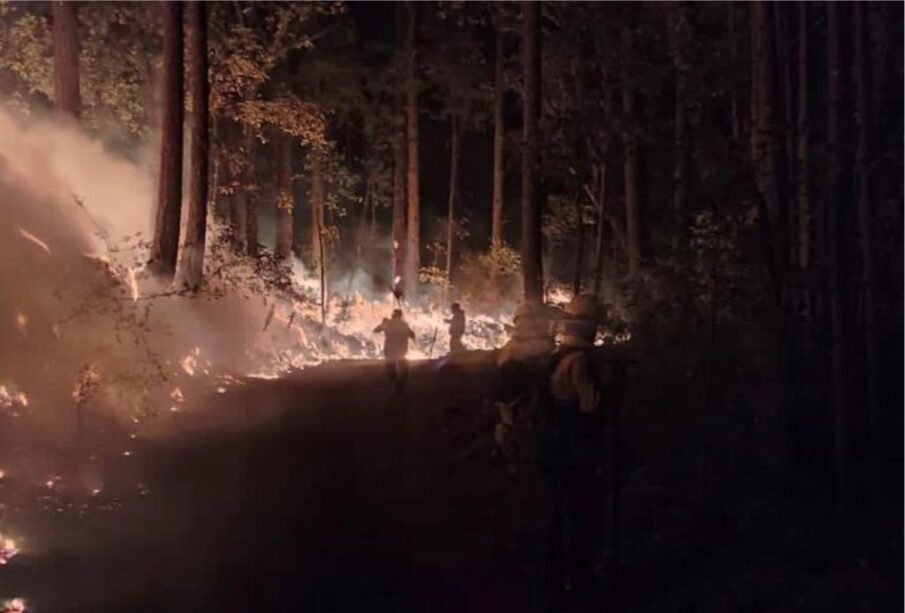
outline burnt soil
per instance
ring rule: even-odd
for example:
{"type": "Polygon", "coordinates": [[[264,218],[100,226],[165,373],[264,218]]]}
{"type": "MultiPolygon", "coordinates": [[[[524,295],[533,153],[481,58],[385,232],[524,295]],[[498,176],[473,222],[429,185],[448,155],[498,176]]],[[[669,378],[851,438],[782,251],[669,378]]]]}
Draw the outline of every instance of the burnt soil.
{"type": "MultiPolygon", "coordinates": [[[[132,455],[117,459],[100,494],[82,506],[52,500],[37,508],[32,488],[10,476],[0,482],[4,518],[33,534],[18,557],[0,569],[0,597],[25,596],[34,611],[542,611],[541,576],[544,495],[528,465],[513,469],[491,459],[494,414],[487,401],[493,372],[487,355],[473,354],[460,362],[438,361],[414,366],[406,392],[396,395],[378,362],[336,363],[273,380],[251,380],[222,394],[207,389],[206,409],[169,417],[179,426],[165,436],[126,441],[132,455]]],[[[662,432],[633,418],[640,397],[629,390],[626,413],[622,538],[623,569],[616,576],[611,553],[603,569],[599,610],[650,611],[901,611],[902,554],[901,507],[878,505],[866,519],[839,521],[809,476],[715,457],[652,453],[662,432]]]]}

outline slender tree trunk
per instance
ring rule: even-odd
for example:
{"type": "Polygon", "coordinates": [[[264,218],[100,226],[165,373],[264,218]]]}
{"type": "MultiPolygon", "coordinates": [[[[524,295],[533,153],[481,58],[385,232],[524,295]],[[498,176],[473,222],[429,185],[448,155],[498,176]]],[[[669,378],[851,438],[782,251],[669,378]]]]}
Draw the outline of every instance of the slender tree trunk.
{"type": "Polygon", "coordinates": [[[170,1],[162,4],[164,15],[164,52],[162,76],[162,114],[160,160],[158,184],[158,195],[154,234],[151,247],[150,259],[152,270],[171,279],[175,272],[177,259],[182,203],[183,140],[184,95],[183,90],[183,50],[182,3],[170,1]]]}
{"type": "Polygon", "coordinates": [[[394,139],[392,144],[394,164],[393,185],[393,217],[392,221],[393,227],[393,267],[394,285],[398,283],[403,279],[405,272],[404,260],[406,233],[406,175],[407,165],[405,144],[402,136],[394,139]]]}
{"type": "MultiPolygon", "coordinates": [[[[229,199],[229,216],[231,245],[234,251],[239,254],[245,254],[245,236],[247,223],[246,206],[246,196],[244,188],[244,168],[236,166],[232,156],[228,156],[226,160],[229,168],[229,183],[233,189],[229,199]]],[[[240,127],[237,123],[230,121],[227,125],[228,140],[230,149],[236,147],[239,151],[243,151],[244,144],[240,127]]]]}
{"type": "Polygon", "coordinates": [[[493,177],[492,212],[491,245],[498,245],[502,243],[503,206],[504,198],[504,140],[505,136],[504,113],[504,99],[505,87],[503,67],[504,55],[504,34],[502,27],[498,25],[495,37],[493,120],[494,124],[493,141],[493,177]]]}
{"type": "Polygon", "coordinates": [[[189,202],[184,243],[180,262],[181,280],[186,287],[193,289],[200,287],[202,280],[207,214],[209,146],[209,98],[207,36],[207,5],[202,2],[187,3],[186,28],[189,53],[188,70],[192,106],[191,125],[189,202]]]}
{"type": "Polygon", "coordinates": [[[77,120],[80,116],[81,108],[79,58],[79,40],[77,6],[75,2],[54,1],[52,4],[53,20],[54,68],[54,88],[55,108],[58,113],[69,116],[77,120]]]}
{"type": "Polygon", "coordinates": [[[689,92],[688,79],[687,43],[690,17],[687,3],[679,1],[673,8],[670,23],[670,35],[675,73],[674,104],[674,158],[673,179],[674,183],[673,206],[675,211],[684,211],[687,195],[687,179],[686,175],[688,155],[687,105],[689,92]]]}
{"type": "Polygon", "coordinates": [[[217,118],[213,120],[213,135],[210,146],[210,184],[208,196],[208,209],[218,222],[223,222],[225,215],[224,209],[220,204],[219,194],[222,168],[221,160],[224,147],[223,141],[224,137],[223,118],[217,118]]]}
{"type": "Polygon", "coordinates": [[[319,148],[313,148],[310,152],[310,166],[311,178],[310,207],[311,247],[313,266],[320,267],[325,257],[324,242],[324,187],[322,163],[323,153],[319,148]]]}
{"type": "Polygon", "coordinates": [[[573,295],[576,296],[580,294],[582,287],[584,256],[584,226],[582,218],[582,199],[581,190],[577,189],[575,196],[575,212],[577,216],[578,223],[577,230],[575,256],[572,285],[573,295]]]}
{"type": "Polygon", "coordinates": [[[521,249],[524,283],[525,301],[543,301],[544,288],[541,252],[541,204],[539,178],[538,126],[539,122],[541,86],[541,59],[540,2],[528,0],[522,3],[523,28],[522,35],[523,103],[523,138],[521,180],[521,202],[522,224],[521,249]]]}
{"type": "Polygon", "coordinates": [[[279,190],[276,205],[276,222],[275,255],[278,260],[289,260],[292,254],[293,234],[293,222],[294,200],[292,185],[292,149],[293,141],[290,136],[284,135],[278,139],[277,145],[278,149],[277,156],[279,164],[278,173],[279,190]]]}
{"type": "MultiPolygon", "coordinates": [[[[361,215],[356,233],[356,268],[361,268],[362,262],[364,256],[370,257],[372,246],[372,238],[368,232],[368,219],[369,213],[374,205],[371,194],[372,179],[369,175],[365,182],[365,189],[363,198],[361,215]]],[[[350,274],[350,284],[354,273],[350,274]]]]}
{"type": "Polygon", "coordinates": [[[256,139],[253,128],[245,125],[243,134],[245,159],[244,164],[244,184],[243,188],[244,200],[244,236],[245,252],[248,257],[257,258],[259,249],[258,236],[258,217],[256,173],[256,139]]]}
{"type": "Polygon", "coordinates": [[[863,3],[853,3],[854,17],[853,21],[855,48],[854,76],[856,95],[856,119],[857,133],[856,172],[858,191],[858,216],[861,252],[862,289],[864,309],[864,335],[867,375],[868,414],[870,426],[870,447],[875,460],[878,449],[880,422],[878,341],[873,249],[872,210],[871,143],[870,139],[871,125],[870,93],[867,73],[870,65],[866,18],[867,6],[863,3]]]}
{"type": "Polygon", "coordinates": [[[739,98],[739,86],[737,74],[740,67],[739,58],[740,54],[739,49],[739,38],[736,32],[735,2],[727,2],[727,13],[730,59],[732,74],[731,105],[732,134],[734,143],[738,145],[742,142],[743,125],[741,104],[739,98]]]}
{"type": "Polygon", "coordinates": [[[606,227],[607,223],[604,217],[607,215],[606,206],[607,183],[606,176],[608,166],[606,156],[606,152],[608,148],[604,148],[604,158],[601,163],[598,171],[597,212],[597,220],[595,254],[595,258],[594,295],[600,297],[601,293],[606,250],[606,227]]]}
{"type": "Polygon", "coordinates": [[[455,215],[454,207],[457,195],[456,191],[458,171],[459,144],[458,143],[458,127],[455,114],[450,117],[451,140],[450,151],[450,177],[448,203],[447,236],[446,265],[446,275],[447,281],[451,283],[452,277],[451,278],[453,259],[455,215]]]}
{"type": "Polygon", "coordinates": [[[838,509],[844,510],[849,499],[850,489],[848,459],[848,424],[846,400],[847,388],[845,376],[844,343],[845,332],[842,293],[840,246],[841,230],[838,194],[840,183],[839,176],[841,171],[840,156],[839,122],[841,98],[841,60],[837,6],[836,2],[829,2],[825,5],[827,13],[827,57],[828,81],[826,210],[828,217],[828,280],[831,316],[831,346],[834,422],[834,461],[836,480],[838,509]]]}
{"type": "MultiPolygon", "coordinates": [[[[787,10],[790,5],[776,2],[773,7],[775,52],[777,60],[777,70],[779,77],[778,97],[781,104],[780,121],[785,139],[781,164],[790,185],[794,184],[795,172],[797,168],[794,156],[795,149],[793,107],[792,59],[789,42],[791,38],[787,10]]],[[[780,204],[784,207],[788,236],[788,258],[790,269],[795,266],[798,253],[797,244],[797,203],[790,190],[782,190],[787,199],[780,204]]]]}
{"type": "Polygon", "coordinates": [[[406,127],[407,149],[407,202],[408,206],[406,260],[406,290],[410,293],[417,292],[420,267],[420,245],[419,130],[418,77],[418,62],[416,41],[417,25],[417,4],[410,0],[406,4],[408,16],[406,34],[407,73],[406,78],[406,127]]]}
{"type": "Polygon", "coordinates": [[[798,61],[798,163],[797,174],[798,196],[798,265],[803,270],[810,268],[811,246],[810,182],[809,139],[808,106],[809,102],[808,93],[808,34],[807,3],[802,1],[798,4],[799,18],[798,61]]]}
{"type": "MultiPolygon", "coordinates": [[[[637,182],[638,154],[637,129],[635,113],[635,83],[626,59],[624,61],[622,96],[623,125],[622,134],[624,153],[624,182],[627,250],[629,275],[636,278],[640,268],[640,221],[637,182]]],[[[625,58],[631,57],[633,45],[628,28],[623,28],[622,37],[623,53],[625,58]]]]}
{"type": "Polygon", "coordinates": [[[783,301],[785,285],[783,276],[787,271],[788,254],[785,227],[787,207],[780,160],[781,146],[779,138],[779,120],[781,113],[777,106],[775,46],[773,42],[772,22],[769,10],[777,8],[774,4],[761,1],[751,3],[752,70],[753,88],[751,133],[752,156],[757,186],[766,208],[766,219],[762,222],[770,229],[767,239],[774,257],[777,276],[774,280],[774,297],[777,302],[783,301]]]}

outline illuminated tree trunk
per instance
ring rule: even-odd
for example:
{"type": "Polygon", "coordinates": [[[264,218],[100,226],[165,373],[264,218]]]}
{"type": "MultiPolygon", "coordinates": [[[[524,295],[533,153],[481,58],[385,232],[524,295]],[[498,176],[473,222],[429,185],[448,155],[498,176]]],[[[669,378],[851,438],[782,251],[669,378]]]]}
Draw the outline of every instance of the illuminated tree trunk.
{"type": "Polygon", "coordinates": [[[626,231],[629,276],[636,277],[639,271],[641,258],[640,237],[640,222],[637,179],[638,157],[637,127],[635,113],[635,83],[627,60],[631,55],[633,46],[630,33],[625,27],[622,32],[623,53],[625,58],[623,68],[622,101],[623,123],[622,133],[624,156],[623,174],[624,180],[626,231]]]}
{"type": "Polygon", "coordinates": [[[191,289],[201,287],[207,216],[209,146],[209,95],[207,41],[207,5],[203,2],[192,2],[187,4],[186,27],[189,55],[188,70],[192,107],[190,130],[191,137],[190,152],[190,175],[188,213],[186,222],[185,239],[180,260],[181,278],[182,284],[191,289]]]}
{"type": "Polygon", "coordinates": [[[276,222],[275,255],[278,260],[289,260],[292,254],[293,232],[293,222],[294,200],[292,188],[292,138],[285,135],[279,138],[277,156],[279,164],[278,175],[279,189],[276,206],[276,222]]]}
{"type": "Polygon", "coordinates": [[[419,141],[418,71],[418,63],[416,42],[417,24],[417,4],[409,0],[406,4],[408,18],[406,25],[406,56],[407,62],[406,89],[407,190],[407,243],[405,251],[406,267],[406,289],[409,293],[417,292],[419,271],[421,266],[420,259],[419,141]]]}
{"type": "Polygon", "coordinates": [[[504,34],[501,27],[497,27],[495,39],[493,119],[494,124],[493,141],[493,176],[491,245],[499,245],[502,241],[502,230],[504,191],[504,136],[505,132],[504,119],[504,98],[505,88],[503,68],[504,40],[504,34]]]}
{"type": "Polygon", "coordinates": [[[840,160],[839,118],[841,99],[841,59],[837,7],[834,1],[825,4],[827,15],[827,42],[828,100],[826,146],[827,158],[826,197],[828,264],[827,270],[831,317],[831,347],[834,423],[834,462],[837,492],[837,503],[840,509],[847,503],[850,491],[850,483],[848,465],[848,431],[846,397],[847,391],[844,352],[844,319],[842,295],[840,244],[841,236],[838,197],[841,167],[840,160]]]}
{"type": "Polygon", "coordinates": [[[182,202],[184,92],[183,87],[183,43],[182,2],[168,2],[162,5],[164,14],[164,51],[162,75],[162,115],[158,194],[154,233],[150,254],[150,263],[152,270],[171,279],[176,269],[182,202]]]}
{"type": "Polygon", "coordinates": [[[324,153],[320,148],[314,147],[310,153],[311,187],[310,198],[311,216],[312,250],[313,263],[318,271],[320,282],[321,322],[326,323],[327,303],[327,291],[326,258],[327,254],[326,245],[324,209],[325,197],[323,174],[323,157],[324,153]]]}
{"type": "Polygon", "coordinates": [[[322,165],[323,161],[323,153],[320,149],[315,147],[310,151],[310,168],[311,176],[310,207],[311,247],[312,261],[315,267],[321,268],[324,258],[324,186],[322,165]]]}
{"type": "Polygon", "coordinates": [[[524,285],[524,296],[526,301],[539,301],[543,300],[544,288],[541,255],[541,216],[539,174],[538,127],[539,122],[541,83],[540,14],[540,2],[528,0],[522,3],[523,28],[522,33],[523,105],[523,135],[521,181],[521,210],[522,218],[521,251],[524,285]]]}
{"type": "Polygon", "coordinates": [[[810,183],[809,139],[808,108],[808,36],[807,3],[802,1],[798,4],[799,18],[798,59],[798,157],[797,176],[798,198],[798,264],[803,271],[810,267],[811,246],[810,183]]]}
{"type": "Polygon", "coordinates": [[[603,159],[598,169],[597,179],[598,183],[596,200],[597,212],[597,220],[595,250],[595,267],[593,291],[594,295],[600,297],[602,286],[603,272],[606,256],[606,219],[606,192],[607,184],[606,180],[607,166],[606,154],[608,147],[604,146],[603,159]]]}
{"type": "Polygon", "coordinates": [[[406,233],[406,173],[407,167],[405,143],[401,137],[394,139],[392,145],[394,162],[393,167],[393,230],[392,234],[393,240],[393,268],[394,284],[405,275],[404,260],[406,233]]]}
{"type": "Polygon", "coordinates": [[[578,226],[576,232],[576,244],[572,286],[573,286],[573,295],[581,294],[583,272],[585,240],[584,239],[584,226],[582,220],[582,198],[579,190],[575,195],[575,201],[574,203],[578,226]]]}
{"type": "MultiPolygon", "coordinates": [[[[229,198],[229,211],[230,237],[233,250],[239,254],[245,254],[245,236],[247,223],[246,206],[246,196],[243,183],[245,178],[244,159],[241,166],[235,162],[241,158],[226,155],[225,162],[228,167],[229,182],[232,187],[232,192],[229,198]]],[[[244,141],[240,126],[236,123],[231,121],[227,123],[228,145],[229,149],[235,148],[240,152],[244,152],[244,141]]]]}
{"type": "Polygon", "coordinates": [[[864,335],[867,376],[868,415],[870,424],[871,448],[875,455],[879,439],[880,415],[878,371],[879,367],[878,350],[876,295],[874,273],[872,210],[872,176],[870,163],[871,149],[871,110],[869,100],[870,94],[867,73],[870,62],[866,32],[867,25],[865,15],[867,8],[864,3],[853,3],[854,17],[853,21],[855,48],[854,76],[856,95],[856,120],[857,134],[856,165],[858,220],[860,238],[862,294],[864,302],[864,335]]]}
{"type": "Polygon", "coordinates": [[[451,129],[450,158],[450,176],[448,200],[447,237],[446,268],[446,278],[449,283],[452,279],[451,274],[452,270],[454,241],[455,211],[456,187],[457,185],[459,149],[458,141],[459,137],[458,132],[458,127],[455,114],[450,117],[451,129]]]}
{"type": "Polygon", "coordinates": [[[239,217],[243,220],[245,254],[253,258],[257,257],[259,245],[258,240],[258,217],[255,152],[256,148],[256,139],[253,128],[244,125],[243,132],[243,152],[245,156],[243,167],[243,203],[244,215],[240,213],[239,217]]]}
{"type": "Polygon", "coordinates": [[[54,88],[55,108],[57,112],[78,119],[81,111],[79,57],[79,44],[77,10],[76,2],[53,1],[52,6],[53,22],[54,70],[54,88]]]}

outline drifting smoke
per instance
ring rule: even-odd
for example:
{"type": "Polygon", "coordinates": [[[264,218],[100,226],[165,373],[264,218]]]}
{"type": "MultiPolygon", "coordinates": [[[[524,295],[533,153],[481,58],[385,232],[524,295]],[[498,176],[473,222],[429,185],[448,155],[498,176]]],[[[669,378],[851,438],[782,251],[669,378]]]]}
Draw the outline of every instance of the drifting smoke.
{"type": "MultiPolygon", "coordinates": [[[[60,452],[81,436],[86,420],[98,415],[138,432],[148,418],[182,411],[192,400],[190,388],[228,386],[247,374],[272,377],[291,368],[306,367],[328,359],[379,358],[381,342],[371,331],[394,306],[389,288],[376,287],[371,275],[355,272],[334,281],[323,326],[317,278],[294,261],[292,297],[263,285],[251,264],[221,250],[209,256],[210,265],[229,272],[215,291],[192,297],[172,292],[143,272],[154,207],[155,169],[116,157],[74,125],[53,119],[24,119],[0,110],[0,214],[5,222],[0,228],[0,326],[3,342],[0,352],[0,412],[15,414],[41,437],[42,444],[60,452]]],[[[406,310],[417,337],[411,358],[436,357],[446,352],[445,304],[406,310]]],[[[464,342],[473,348],[491,348],[505,341],[504,327],[496,317],[473,316],[464,342]]],[[[17,445],[1,441],[5,455],[17,445]]],[[[14,468],[1,456],[0,467],[14,468]]],[[[215,237],[218,230],[213,223],[208,236],[215,237]]]]}

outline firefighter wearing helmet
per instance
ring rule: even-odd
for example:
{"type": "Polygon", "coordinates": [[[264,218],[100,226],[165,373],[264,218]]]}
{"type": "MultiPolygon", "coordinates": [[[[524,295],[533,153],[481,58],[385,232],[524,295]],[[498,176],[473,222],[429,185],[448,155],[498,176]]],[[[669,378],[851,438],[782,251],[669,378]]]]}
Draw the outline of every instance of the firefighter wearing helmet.
{"type": "Polygon", "coordinates": [[[567,597],[579,606],[588,605],[593,599],[595,580],[594,572],[595,558],[602,548],[603,519],[606,515],[604,474],[605,444],[604,396],[613,396],[606,387],[608,366],[599,360],[594,345],[598,328],[603,320],[603,308],[595,296],[578,294],[565,308],[559,322],[559,345],[553,353],[539,408],[537,435],[538,440],[537,461],[549,495],[548,538],[547,564],[550,596],[554,607],[561,606],[567,597]]]}

